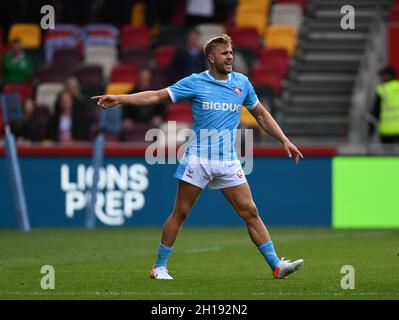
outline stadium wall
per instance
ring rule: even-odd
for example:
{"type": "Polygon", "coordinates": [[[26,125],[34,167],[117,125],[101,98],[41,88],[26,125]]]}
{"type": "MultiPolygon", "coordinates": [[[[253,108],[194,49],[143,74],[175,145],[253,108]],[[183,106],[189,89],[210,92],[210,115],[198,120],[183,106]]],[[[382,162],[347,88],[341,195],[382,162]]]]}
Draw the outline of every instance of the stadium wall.
{"type": "MultiPolygon", "coordinates": [[[[306,159],[297,165],[285,157],[279,148],[259,148],[254,151],[253,172],[247,177],[260,213],[266,223],[275,226],[332,226],[336,228],[379,227],[399,227],[399,203],[396,196],[399,182],[399,159],[392,157],[336,157],[334,149],[304,149],[306,159]]],[[[99,226],[161,226],[173,208],[177,182],[173,175],[176,165],[148,165],[144,159],[144,148],[107,148],[104,166],[101,175],[99,190],[99,206],[96,210],[99,226]]],[[[23,148],[19,150],[21,169],[32,227],[84,227],[87,198],[91,183],[91,148],[51,148],[23,148]]],[[[219,191],[205,190],[196,204],[185,225],[195,226],[232,226],[243,224],[219,191]]],[[[3,149],[0,149],[0,227],[16,227],[15,212],[3,149]]]]}

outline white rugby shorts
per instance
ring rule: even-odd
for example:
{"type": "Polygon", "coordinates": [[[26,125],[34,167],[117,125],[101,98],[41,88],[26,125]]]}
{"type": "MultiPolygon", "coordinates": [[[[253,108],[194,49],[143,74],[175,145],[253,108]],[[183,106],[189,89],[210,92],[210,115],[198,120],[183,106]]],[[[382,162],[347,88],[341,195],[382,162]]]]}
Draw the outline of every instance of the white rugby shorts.
{"type": "Polygon", "coordinates": [[[178,167],[174,176],[179,179],[204,189],[207,185],[211,189],[219,189],[236,186],[247,182],[243,169],[239,160],[231,160],[227,161],[223,160],[214,160],[196,156],[191,154],[185,162],[181,162],[178,167]]]}

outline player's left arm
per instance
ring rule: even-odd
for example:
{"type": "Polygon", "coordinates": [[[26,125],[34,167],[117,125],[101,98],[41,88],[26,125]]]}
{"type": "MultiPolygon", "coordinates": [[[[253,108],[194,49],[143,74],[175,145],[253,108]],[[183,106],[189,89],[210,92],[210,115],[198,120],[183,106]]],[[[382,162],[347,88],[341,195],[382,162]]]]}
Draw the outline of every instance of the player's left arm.
{"type": "Polygon", "coordinates": [[[270,113],[264,107],[259,101],[253,109],[249,110],[258,123],[262,129],[275,138],[281,142],[285,151],[290,158],[293,157],[297,164],[303,156],[296,146],[287,138],[282,130],[270,113]]]}

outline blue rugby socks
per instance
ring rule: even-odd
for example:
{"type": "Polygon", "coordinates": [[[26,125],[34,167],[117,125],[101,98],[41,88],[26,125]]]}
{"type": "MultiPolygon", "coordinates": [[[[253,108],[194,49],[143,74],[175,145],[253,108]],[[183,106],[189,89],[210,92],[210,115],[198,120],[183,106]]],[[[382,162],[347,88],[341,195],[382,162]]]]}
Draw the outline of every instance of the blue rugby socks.
{"type": "Polygon", "coordinates": [[[169,247],[160,243],[159,246],[156,264],[155,265],[156,268],[161,267],[165,267],[166,269],[168,259],[172,251],[173,247],[169,247]]]}
{"type": "Polygon", "coordinates": [[[273,271],[275,271],[280,261],[275,251],[272,241],[268,241],[258,246],[259,251],[261,252],[265,259],[268,264],[272,270],[273,271]]]}

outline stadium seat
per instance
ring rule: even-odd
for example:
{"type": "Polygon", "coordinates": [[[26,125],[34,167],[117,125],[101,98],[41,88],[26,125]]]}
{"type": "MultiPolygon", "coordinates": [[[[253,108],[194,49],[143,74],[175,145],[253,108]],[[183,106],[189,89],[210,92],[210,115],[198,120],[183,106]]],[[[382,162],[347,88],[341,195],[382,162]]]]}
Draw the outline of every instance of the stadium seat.
{"type": "Polygon", "coordinates": [[[156,65],[160,67],[166,67],[170,64],[177,49],[177,47],[172,45],[161,45],[163,46],[159,46],[156,50],[156,65]]]}
{"type": "Polygon", "coordinates": [[[61,83],[65,81],[67,77],[71,74],[73,70],[67,70],[63,67],[50,65],[47,65],[40,69],[38,73],[38,79],[40,83],[46,83],[50,82],[57,83],[61,83]]]}
{"type": "Polygon", "coordinates": [[[75,49],[82,50],[82,44],[81,39],[74,34],[74,33],[69,30],[59,30],[61,31],[53,30],[49,30],[45,36],[44,44],[45,54],[45,58],[47,63],[51,63],[55,51],[62,49],[75,49]]]}
{"type": "Polygon", "coordinates": [[[108,79],[110,75],[112,68],[116,65],[118,60],[116,48],[108,46],[87,46],[85,54],[85,64],[92,64],[101,65],[103,69],[105,79],[108,79]]]}
{"type": "Polygon", "coordinates": [[[96,46],[106,46],[116,48],[118,43],[119,37],[119,30],[114,26],[110,24],[90,24],[85,27],[85,47],[96,46]]]}
{"type": "Polygon", "coordinates": [[[270,25],[290,25],[295,29],[297,33],[300,29],[303,22],[303,16],[302,7],[297,4],[281,3],[283,4],[276,4],[272,6],[271,12],[270,25]]]}
{"type": "Polygon", "coordinates": [[[265,0],[249,1],[241,0],[238,5],[236,10],[235,23],[237,27],[252,27],[256,28],[259,34],[263,35],[264,30],[268,23],[267,20],[269,13],[270,4],[271,0],[265,0]]]}
{"type": "Polygon", "coordinates": [[[257,50],[259,46],[259,34],[256,28],[252,27],[237,27],[235,28],[230,28],[229,30],[229,34],[231,37],[233,42],[233,46],[236,48],[247,48],[251,49],[254,54],[257,50]]]}
{"type": "Polygon", "coordinates": [[[16,38],[20,39],[23,47],[27,49],[36,49],[41,46],[42,36],[40,26],[36,24],[30,23],[17,23],[12,25],[10,30],[8,39],[9,41],[16,38]]]}
{"type": "Polygon", "coordinates": [[[82,85],[87,86],[98,86],[102,87],[104,84],[102,67],[99,65],[84,65],[80,67],[74,72],[74,75],[79,81],[82,85]]]}
{"type": "Polygon", "coordinates": [[[148,28],[144,27],[143,27],[124,26],[121,33],[120,41],[120,45],[121,49],[134,48],[149,48],[150,46],[150,33],[148,28]]]}
{"type": "Polygon", "coordinates": [[[288,71],[288,63],[289,59],[287,53],[284,49],[271,49],[263,48],[260,53],[259,56],[259,64],[261,65],[268,66],[272,66],[277,73],[283,77],[285,77],[288,71]]]}
{"type": "Polygon", "coordinates": [[[290,58],[294,56],[296,48],[297,42],[296,33],[295,29],[291,26],[285,25],[271,25],[267,29],[265,40],[265,46],[268,48],[282,48],[286,50],[290,58]]]}
{"type": "Polygon", "coordinates": [[[206,23],[197,25],[195,29],[197,30],[200,36],[199,37],[199,42],[201,46],[203,46],[207,40],[213,37],[218,36],[226,32],[225,26],[221,24],[206,23]]]}
{"type": "Polygon", "coordinates": [[[37,87],[36,98],[36,104],[39,105],[47,106],[48,107],[51,114],[53,114],[55,109],[55,105],[57,98],[59,94],[64,88],[64,84],[58,83],[42,83],[37,87]]]}
{"type": "Polygon", "coordinates": [[[121,82],[112,83],[112,81],[106,88],[105,92],[107,93],[105,94],[116,94],[114,95],[121,94],[126,94],[130,92],[134,89],[134,85],[130,82],[125,83],[121,82]]]}
{"type": "Polygon", "coordinates": [[[236,16],[236,26],[239,27],[251,27],[255,28],[258,32],[259,34],[263,34],[266,26],[266,20],[265,16],[257,13],[247,12],[249,13],[242,13],[236,16]]]}
{"type": "Polygon", "coordinates": [[[281,92],[282,82],[282,77],[274,72],[270,72],[268,68],[268,67],[261,66],[258,66],[254,67],[251,73],[251,80],[254,86],[255,85],[269,85],[273,88],[275,96],[280,96],[281,92]]]}
{"type": "Polygon", "coordinates": [[[54,53],[52,61],[52,65],[57,66],[61,68],[66,68],[70,70],[75,70],[82,62],[82,57],[78,48],[65,48],[63,49],[57,49],[54,53]]]}
{"type": "Polygon", "coordinates": [[[33,97],[33,89],[32,85],[28,84],[7,84],[4,86],[3,93],[12,93],[14,92],[19,94],[21,98],[22,103],[27,99],[32,99],[33,97]]]}
{"type": "Polygon", "coordinates": [[[137,79],[138,71],[139,73],[139,68],[137,65],[133,64],[119,64],[113,68],[110,78],[110,82],[119,82],[130,83],[128,82],[135,84],[137,79]]]}
{"type": "Polygon", "coordinates": [[[122,49],[121,52],[121,63],[126,64],[135,64],[139,66],[141,67],[139,68],[148,68],[151,63],[152,63],[153,55],[153,50],[152,50],[148,48],[139,48],[127,47],[129,48],[122,49]]]}

